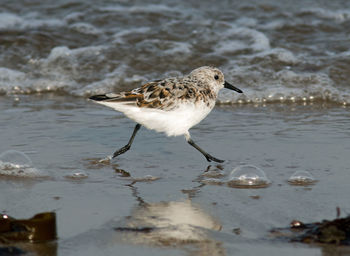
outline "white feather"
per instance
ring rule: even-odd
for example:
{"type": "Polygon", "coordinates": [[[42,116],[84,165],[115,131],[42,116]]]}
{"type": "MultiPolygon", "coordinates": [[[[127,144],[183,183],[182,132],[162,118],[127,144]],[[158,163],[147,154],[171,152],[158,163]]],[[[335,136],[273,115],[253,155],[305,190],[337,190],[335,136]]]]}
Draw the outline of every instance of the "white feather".
{"type": "Polygon", "coordinates": [[[125,114],[129,118],[142,125],[149,129],[154,130],[158,132],[163,132],[167,134],[167,136],[175,136],[184,135],[188,134],[188,130],[192,127],[197,124],[207,116],[212,109],[202,102],[194,104],[192,103],[182,104],[177,108],[171,111],[167,111],[151,108],[141,108],[135,105],[131,105],[126,103],[121,103],[101,101],[103,102],[96,102],[109,107],[110,107],[125,114]]]}

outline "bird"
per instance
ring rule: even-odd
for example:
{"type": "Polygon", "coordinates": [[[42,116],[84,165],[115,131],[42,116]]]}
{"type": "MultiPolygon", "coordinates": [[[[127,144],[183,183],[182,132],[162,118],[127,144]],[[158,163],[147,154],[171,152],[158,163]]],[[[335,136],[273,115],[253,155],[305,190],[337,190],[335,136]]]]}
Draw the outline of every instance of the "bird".
{"type": "Polygon", "coordinates": [[[127,117],[136,122],[133,132],[127,144],[121,148],[115,151],[112,158],[119,156],[129,150],[139,129],[143,126],[151,130],[164,133],[168,136],[184,136],[188,144],[198,150],[206,159],[209,162],[213,161],[219,163],[225,162],[213,156],[206,152],[193,141],[188,130],[197,124],[205,118],[211,111],[214,108],[219,91],[223,88],[229,89],[240,93],[244,93],[240,89],[225,81],[223,73],[218,68],[210,66],[202,66],[181,77],[172,77],[148,82],[138,88],[125,92],[101,94],[91,96],[89,99],[95,102],[112,108],[117,111],[121,112],[127,117]]]}

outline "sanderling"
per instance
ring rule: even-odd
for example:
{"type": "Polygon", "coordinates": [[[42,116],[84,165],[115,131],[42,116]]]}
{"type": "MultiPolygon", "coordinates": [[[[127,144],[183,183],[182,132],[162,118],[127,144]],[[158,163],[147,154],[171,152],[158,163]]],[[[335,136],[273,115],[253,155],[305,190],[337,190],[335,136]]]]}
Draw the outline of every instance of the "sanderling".
{"type": "Polygon", "coordinates": [[[168,78],[147,83],[140,87],[129,92],[111,93],[103,95],[96,95],[89,98],[123,113],[128,117],[137,123],[129,141],[125,146],[114,152],[113,158],[129,150],[136,134],[142,125],[149,129],[159,132],[164,132],[168,136],[175,136],[184,135],[187,142],[203,154],[208,161],[223,162],[223,161],[212,156],[199,147],[190,137],[189,129],[197,124],[207,116],[214,107],[219,90],[225,88],[241,93],[242,91],[225,81],[223,73],[218,68],[205,66],[194,70],[188,75],[182,77],[168,78]]]}

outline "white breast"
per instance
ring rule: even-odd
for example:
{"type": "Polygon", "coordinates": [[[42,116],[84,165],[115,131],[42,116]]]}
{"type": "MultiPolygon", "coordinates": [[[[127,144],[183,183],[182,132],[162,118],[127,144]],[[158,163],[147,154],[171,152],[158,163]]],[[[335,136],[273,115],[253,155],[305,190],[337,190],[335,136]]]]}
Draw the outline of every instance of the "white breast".
{"type": "Polygon", "coordinates": [[[167,134],[167,136],[176,136],[183,135],[188,132],[189,129],[200,122],[202,120],[209,114],[213,107],[208,107],[205,103],[189,104],[183,104],[174,110],[168,111],[161,110],[157,109],[147,108],[139,108],[141,107],[127,105],[123,103],[97,102],[102,104],[124,113],[127,117],[144,126],[149,129],[154,130],[158,132],[163,132],[167,134]]]}

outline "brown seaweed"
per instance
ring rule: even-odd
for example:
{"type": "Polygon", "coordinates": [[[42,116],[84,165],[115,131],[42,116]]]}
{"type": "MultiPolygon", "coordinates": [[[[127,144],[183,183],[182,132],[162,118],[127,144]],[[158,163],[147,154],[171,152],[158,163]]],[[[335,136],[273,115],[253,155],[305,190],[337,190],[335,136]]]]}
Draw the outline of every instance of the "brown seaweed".
{"type": "Polygon", "coordinates": [[[54,240],[57,238],[56,227],[56,216],[54,212],[46,212],[37,214],[31,218],[27,219],[16,219],[9,216],[5,214],[0,214],[0,243],[7,244],[14,242],[44,242],[54,240]]]}
{"type": "Polygon", "coordinates": [[[333,220],[324,220],[321,222],[308,223],[306,224],[300,221],[295,220],[291,222],[290,228],[277,228],[270,231],[276,237],[280,238],[287,239],[292,242],[298,242],[310,244],[325,244],[346,245],[350,245],[350,216],[343,218],[337,218],[333,220]]]}

